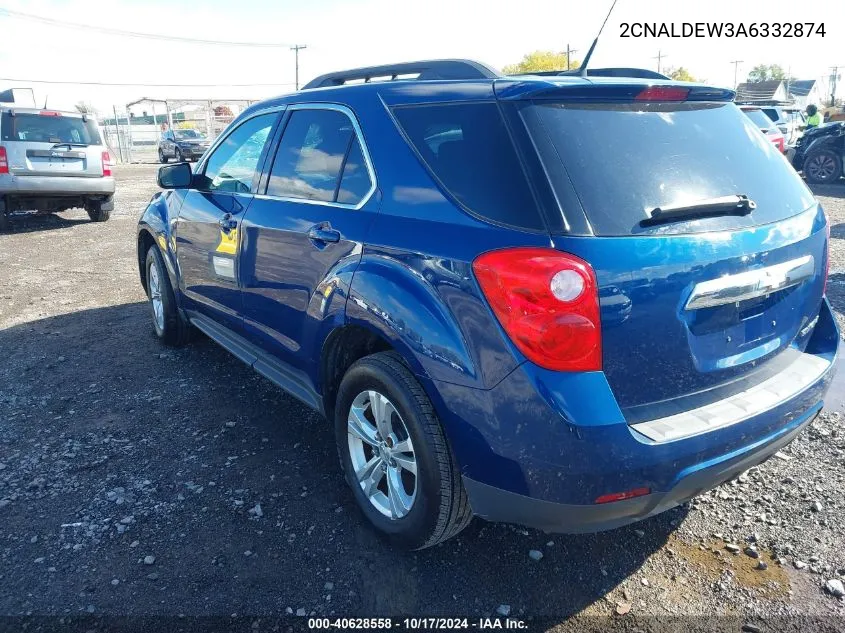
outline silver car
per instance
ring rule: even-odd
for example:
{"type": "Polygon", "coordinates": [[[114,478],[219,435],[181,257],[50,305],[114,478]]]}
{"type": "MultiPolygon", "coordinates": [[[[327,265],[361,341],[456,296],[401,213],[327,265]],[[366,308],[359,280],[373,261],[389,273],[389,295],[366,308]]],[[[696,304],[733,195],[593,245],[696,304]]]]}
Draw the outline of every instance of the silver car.
{"type": "Polygon", "coordinates": [[[0,230],[7,228],[10,214],[16,211],[33,210],[40,212],[55,212],[75,207],[84,207],[92,221],[102,222],[108,220],[114,205],[113,198],[115,183],[112,173],[114,162],[108,149],[103,145],[96,121],[91,116],[74,112],[64,112],[23,108],[11,108],[0,111],[0,230]]]}

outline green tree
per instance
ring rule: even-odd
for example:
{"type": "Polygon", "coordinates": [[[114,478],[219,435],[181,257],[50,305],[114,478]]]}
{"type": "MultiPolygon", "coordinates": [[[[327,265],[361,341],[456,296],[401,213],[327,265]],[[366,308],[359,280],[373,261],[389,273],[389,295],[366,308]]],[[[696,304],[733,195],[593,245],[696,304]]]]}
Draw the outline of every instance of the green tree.
{"type": "MultiPolygon", "coordinates": [[[[567,70],[567,56],[566,52],[558,52],[539,50],[525,55],[521,61],[515,64],[505,66],[502,71],[506,74],[525,74],[533,72],[544,71],[567,70]]],[[[580,61],[573,58],[570,65],[570,69],[577,69],[580,65],[580,61]]]]}
{"type": "Polygon", "coordinates": [[[685,67],[682,66],[677,68],[669,67],[664,73],[672,79],[678,81],[697,82],[701,80],[691,74],[685,67]]]}
{"type": "Polygon", "coordinates": [[[759,64],[752,69],[749,73],[747,79],[748,83],[757,83],[765,81],[776,80],[784,81],[788,79],[788,74],[779,64],[759,64]]]}

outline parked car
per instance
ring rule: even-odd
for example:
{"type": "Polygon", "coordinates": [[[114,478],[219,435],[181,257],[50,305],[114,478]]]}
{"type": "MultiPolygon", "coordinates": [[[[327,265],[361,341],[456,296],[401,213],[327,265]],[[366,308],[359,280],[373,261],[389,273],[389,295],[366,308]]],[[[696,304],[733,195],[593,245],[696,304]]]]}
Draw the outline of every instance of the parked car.
{"type": "Polygon", "coordinates": [[[787,148],[794,147],[801,136],[806,125],[806,119],[803,112],[800,108],[793,106],[761,106],[761,110],[772,120],[783,135],[784,135],[787,148]]]}
{"type": "Polygon", "coordinates": [[[765,460],[796,437],[819,414],[832,374],[839,332],[824,293],[828,266],[828,221],[805,183],[732,102],[734,91],[667,80],[607,77],[504,77],[477,63],[451,60],[353,70],[319,77],[296,93],[255,104],[237,118],[196,165],[163,165],[158,176],[162,188],[140,217],[137,235],[138,266],[156,334],[165,344],[182,345],[195,327],[332,422],[343,472],[360,510],[381,533],[410,548],[428,547],[459,532],[473,515],[565,533],[610,529],[663,512],[765,460]]]}
{"type": "Polygon", "coordinates": [[[739,106],[748,118],[752,120],[781,153],[786,153],[787,149],[786,147],[785,136],[774,123],[763,111],[760,107],[754,106],[739,106]]]}
{"type": "Polygon", "coordinates": [[[0,111],[0,230],[7,228],[10,215],[16,211],[58,212],[75,207],[84,207],[92,221],[102,222],[108,220],[113,209],[114,179],[112,174],[113,158],[103,143],[95,119],[88,114],[24,108],[10,108],[0,111]]]}
{"type": "Polygon", "coordinates": [[[843,158],[845,158],[845,122],[837,121],[806,130],[796,147],[792,162],[795,169],[802,171],[808,182],[825,184],[838,181],[843,176],[843,158]]]}
{"type": "Polygon", "coordinates": [[[209,139],[194,129],[169,129],[161,133],[158,151],[158,155],[160,163],[167,163],[170,158],[174,158],[178,162],[198,160],[210,145],[209,139]]]}

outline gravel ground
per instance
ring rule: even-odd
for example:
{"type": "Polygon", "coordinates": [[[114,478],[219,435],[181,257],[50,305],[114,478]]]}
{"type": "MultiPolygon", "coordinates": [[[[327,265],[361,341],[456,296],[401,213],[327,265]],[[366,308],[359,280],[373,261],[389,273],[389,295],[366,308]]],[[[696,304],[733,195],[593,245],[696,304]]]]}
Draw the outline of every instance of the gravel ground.
{"type": "MultiPolygon", "coordinates": [[[[543,626],[574,627],[572,616],[609,615],[622,627],[652,615],[728,616],[728,631],[774,616],[820,616],[819,625],[842,631],[845,600],[834,596],[845,579],[845,474],[845,433],[842,428],[845,380],[837,381],[831,407],[781,455],[687,505],[636,525],[597,535],[564,536],[475,521],[461,536],[431,550],[410,554],[390,549],[366,527],[340,477],[331,429],[323,421],[205,338],[182,350],[164,349],[153,337],[135,263],[135,219],[154,190],[155,166],[119,167],[116,211],[108,224],[91,224],[83,211],[15,219],[13,233],[0,236],[0,346],[6,359],[0,368],[0,615],[282,615],[289,613],[360,615],[493,615],[506,604],[515,617],[544,617],[543,626]]],[[[845,309],[845,183],[815,190],[833,220],[829,293],[841,323],[845,309]]]]}

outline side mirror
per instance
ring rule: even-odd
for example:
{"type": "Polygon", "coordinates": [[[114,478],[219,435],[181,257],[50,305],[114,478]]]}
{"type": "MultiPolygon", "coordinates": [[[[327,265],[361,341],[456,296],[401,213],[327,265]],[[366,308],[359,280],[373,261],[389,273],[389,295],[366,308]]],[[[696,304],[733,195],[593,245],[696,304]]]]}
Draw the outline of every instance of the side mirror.
{"type": "Polygon", "coordinates": [[[166,165],[159,168],[157,179],[159,187],[166,189],[181,189],[190,188],[193,180],[193,174],[189,163],[178,163],[171,165],[166,165]]]}

